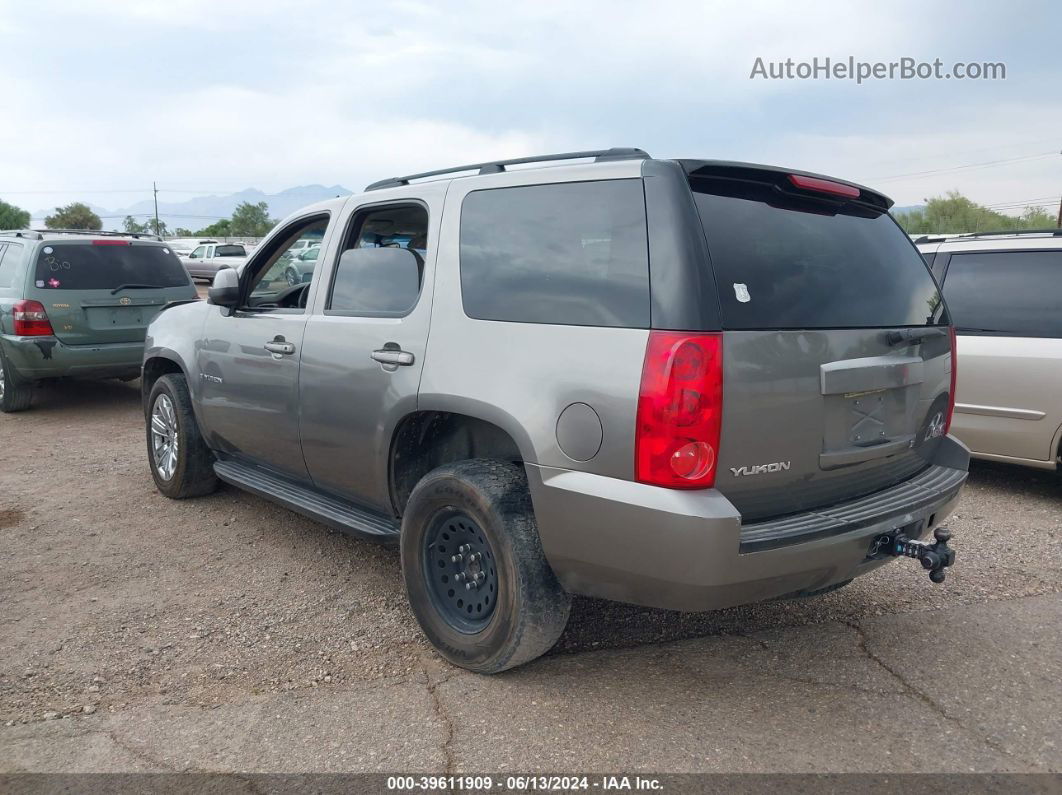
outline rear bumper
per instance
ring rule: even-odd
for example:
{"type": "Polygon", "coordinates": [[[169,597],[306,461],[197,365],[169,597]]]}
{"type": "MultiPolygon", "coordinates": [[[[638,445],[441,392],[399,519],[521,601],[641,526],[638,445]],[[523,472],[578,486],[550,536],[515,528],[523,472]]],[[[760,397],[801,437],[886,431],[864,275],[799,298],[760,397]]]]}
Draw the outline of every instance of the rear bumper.
{"type": "Polygon", "coordinates": [[[544,553],[566,589],[574,593],[649,606],[686,611],[701,611],[760,601],[797,592],[817,590],[856,577],[882,565],[886,560],[868,558],[871,542],[880,534],[902,527],[909,538],[922,537],[953,511],[965,482],[969,456],[965,447],[949,436],[929,470],[894,487],[840,505],[775,521],[742,526],[740,514],[718,491],[681,492],[579,472],[527,465],[527,469],[544,553]]]}
{"type": "Polygon", "coordinates": [[[62,377],[117,377],[139,374],[144,351],[144,342],[72,346],[63,344],[55,337],[20,337],[9,335],[0,335],[0,345],[6,358],[22,378],[29,380],[62,377]]]}

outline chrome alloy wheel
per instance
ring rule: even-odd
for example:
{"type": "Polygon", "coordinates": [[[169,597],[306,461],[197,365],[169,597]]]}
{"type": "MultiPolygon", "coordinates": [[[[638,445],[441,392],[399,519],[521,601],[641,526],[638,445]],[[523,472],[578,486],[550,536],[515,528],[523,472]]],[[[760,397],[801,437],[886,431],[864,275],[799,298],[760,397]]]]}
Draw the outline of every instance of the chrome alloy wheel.
{"type": "Polygon", "coordinates": [[[154,404],[151,415],[152,453],[156,471],[163,480],[168,481],[172,479],[176,470],[179,447],[177,421],[174,403],[167,394],[159,394],[154,404]]]}

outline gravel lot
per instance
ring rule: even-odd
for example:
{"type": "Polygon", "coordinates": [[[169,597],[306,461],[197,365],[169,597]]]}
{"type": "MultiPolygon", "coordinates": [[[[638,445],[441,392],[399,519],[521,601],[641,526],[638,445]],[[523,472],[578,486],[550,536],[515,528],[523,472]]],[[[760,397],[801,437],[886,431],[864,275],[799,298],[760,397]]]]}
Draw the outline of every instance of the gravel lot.
{"type": "Polygon", "coordinates": [[[555,770],[570,765],[652,770],[1060,770],[1062,519],[1062,476],[1022,469],[976,464],[952,528],[959,557],[944,586],[933,586],[912,560],[890,565],[824,597],[694,615],[578,599],[568,629],[548,659],[489,680],[456,670],[437,658],[419,633],[401,587],[397,550],[352,539],[230,487],[208,498],[174,503],[157,493],[147,470],[138,383],[60,383],[40,389],[30,412],[0,416],[0,604],[0,771],[117,769],[296,770],[555,770]]]}

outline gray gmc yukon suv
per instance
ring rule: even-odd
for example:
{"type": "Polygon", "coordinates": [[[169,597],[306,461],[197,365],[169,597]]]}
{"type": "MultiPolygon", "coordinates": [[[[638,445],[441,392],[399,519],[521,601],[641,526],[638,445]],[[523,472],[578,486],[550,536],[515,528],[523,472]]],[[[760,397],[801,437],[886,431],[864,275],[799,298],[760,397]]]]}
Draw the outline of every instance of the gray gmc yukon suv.
{"type": "Polygon", "coordinates": [[[477,672],[497,672],[532,660],[549,649],[566,626],[572,593],[690,612],[832,590],[900,555],[919,559],[937,583],[954,558],[941,523],[955,505],[967,475],[968,451],[948,434],[954,391],[954,342],[945,305],[922,258],[888,213],[889,199],[863,186],[793,170],[721,161],[652,159],[639,150],[616,149],[489,163],[384,180],[356,195],[314,204],[279,223],[241,271],[220,271],[206,301],[169,307],[149,327],[143,373],[149,466],[159,490],[175,499],[209,493],[223,480],[355,535],[399,543],[406,590],[422,630],[445,658],[477,672]],[[285,254],[309,238],[323,242],[308,281],[292,285],[284,276],[285,254]]]}

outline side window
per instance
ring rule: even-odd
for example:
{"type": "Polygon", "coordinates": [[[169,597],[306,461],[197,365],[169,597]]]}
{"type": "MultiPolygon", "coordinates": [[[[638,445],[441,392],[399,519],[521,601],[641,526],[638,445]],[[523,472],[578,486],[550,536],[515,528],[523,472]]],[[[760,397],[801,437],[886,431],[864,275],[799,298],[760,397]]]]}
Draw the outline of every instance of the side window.
{"type": "Polygon", "coordinates": [[[9,244],[0,244],[0,289],[12,287],[15,279],[15,272],[21,259],[22,250],[22,246],[18,244],[13,243],[9,244]]]}
{"type": "MultiPolygon", "coordinates": [[[[396,205],[364,211],[355,216],[348,239],[338,261],[326,309],[329,314],[365,316],[400,317],[412,310],[419,297],[427,248],[428,214],[425,208],[419,205],[396,205]]],[[[319,248],[307,251],[303,256],[316,259],[319,248]]]]}
{"type": "Polygon", "coordinates": [[[631,179],[492,189],[468,193],[462,207],[460,241],[460,267],[463,302],[466,315],[479,319],[552,324],[647,328],[650,323],[650,299],[645,206],[641,181],[631,179]]]}
{"type": "Polygon", "coordinates": [[[199,246],[193,250],[189,256],[189,258],[194,259],[200,259],[204,258],[205,254],[206,246],[199,246]]]}
{"type": "Polygon", "coordinates": [[[262,263],[252,278],[248,302],[252,306],[266,306],[275,298],[282,298],[284,293],[291,288],[310,284],[316,264],[314,260],[299,260],[298,255],[308,240],[320,244],[328,224],[328,216],[318,216],[311,219],[295,223],[273,241],[267,251],[260,252],[266,259],[261,261],[256,253],[255,265],[262,263]]]}
{"type": "Polygon", "coordinates": [[[1057,308],[1062,305],[1062,250],[1056,251],[1028,251],[957,253],[951,256],[944,286],[944,297],[954,324],[961,330],[1033,337],[1062,337],[1062,315],[1057,308]]]}

